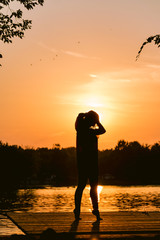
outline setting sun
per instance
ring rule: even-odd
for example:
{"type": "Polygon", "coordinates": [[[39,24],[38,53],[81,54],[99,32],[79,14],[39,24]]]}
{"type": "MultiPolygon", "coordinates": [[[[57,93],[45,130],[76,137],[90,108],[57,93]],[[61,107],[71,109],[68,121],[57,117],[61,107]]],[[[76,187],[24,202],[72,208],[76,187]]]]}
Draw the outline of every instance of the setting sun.
{"type": "Polygon", "coordinates": [[[103,104],[99,102],[97,98],[95,97],[91,98],[88,98],[88,100],[86,100],[86,105],[89,107],[93,107],[98,108],[103,106],[103,104]]]}

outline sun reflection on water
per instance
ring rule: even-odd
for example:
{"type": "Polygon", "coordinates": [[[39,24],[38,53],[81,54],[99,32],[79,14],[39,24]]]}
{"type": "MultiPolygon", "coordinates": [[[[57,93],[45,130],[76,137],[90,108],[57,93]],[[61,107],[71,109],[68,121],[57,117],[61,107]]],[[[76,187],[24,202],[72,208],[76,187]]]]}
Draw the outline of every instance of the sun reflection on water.
{"type": "MultiPolygon", "coordinates": [[[[103,186],[99,185],[97,187],[98,201],[100,200],[100,194],[103,188],[103,186]]],[[[90,186],[85,187],[90,191],[90,186]]]]}
{"type": "MultiPolygon", "coordinates": [[[[92,206],[91,199],[89,194],[91,187],[90,186],[86,186],[86,191],[87,189],[88,195],[84,190],[84,195],[83,193],[84,196],[82,198],[82,209],[84,212],[84,205],[85,207],[85,212],[86,210],[86,206],[85,206],[88,201],[90,204],[88,204],[88,208],[87,211],[92,212],[92,209],[91,204],[92,206]]],[[[97,187],[98,203],[100,200],[100,194],[103,188],[103,186],[99,185],[97,187]]]]}
{"type": "MultiPolygon", "coordinates": [[[[97,188],[98,197],[99,205],[99,209],[101,212],[120,211],[160,211],[160,186],[133,186],[129,187],[115,186],[103,186],[99,185],[97,188]]],[[[25,210],[32,212],[73,212],[74,206],[74,196],[76,187],[57,187],[45,186],[44,188],[38,189],[30,189],[26,190],[22,189],[18,191],[18,198],[13,198],[13,203],[8,202],[8,209],[14,208],[18,211],[25,210]]],[[[83,192],[81,207],[81,212],[91,212],[92,206],[90,196],[90,187],[91,186],[87,185],[83,192]]],[[[0,207],[4,208],[4,203],[3,199],[0,199],[0,207]]]]}
{"type": "Polygon", "coordinates": [[[98,198],[98,202],[100,199],[100,194],[103,188],[103,186],[98,185],[97,188],[98,198]]]}

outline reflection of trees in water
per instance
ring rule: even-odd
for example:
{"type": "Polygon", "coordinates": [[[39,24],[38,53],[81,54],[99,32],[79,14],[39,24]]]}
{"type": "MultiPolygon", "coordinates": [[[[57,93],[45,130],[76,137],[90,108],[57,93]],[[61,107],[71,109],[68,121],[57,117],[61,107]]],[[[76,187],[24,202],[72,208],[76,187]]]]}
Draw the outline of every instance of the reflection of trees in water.
{"type": "Polygon", "coordinates": [[[132,210],[137,209],[139,208],[148,206],[155,207],[158,209],[160,208],[160,194],[151,194],[145,195],[147,194],[142,195],[136,194],[132,195],[134,194],[125,193],[121,193],[119,194],[115,194],[115,204],[119,209],[120,210],[127,210],[125,209],[132,210]]]}
{"type": "Polygon", "coordinates": [[[23,210],[27,210],[27,209],[32,207],[33,203],[34,196],[32,190],[31,190],[25,189],[27,190],[23,190],[23,192],[16,191],[4,192],[0,192],[0,211],[4,211],[23,210]]]}

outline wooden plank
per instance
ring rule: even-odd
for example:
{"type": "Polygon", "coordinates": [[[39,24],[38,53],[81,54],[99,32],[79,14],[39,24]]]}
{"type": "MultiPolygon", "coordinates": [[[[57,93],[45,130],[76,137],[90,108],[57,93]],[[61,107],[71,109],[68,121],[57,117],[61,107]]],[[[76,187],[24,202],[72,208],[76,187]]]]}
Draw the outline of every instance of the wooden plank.
{"type": "Polygon", "coordinates": [[[0,214],[0,234],[1,238],[3,236],[9,236],[13,234],[24,235],[24,233],[9,219],[6,215],[2,214],[0,214]]]}
{"type": "Polygon", "coordinates": [[[8,213],[9,217],[14,220],[17,224],[22,229],[27,233],[31,235],[34,234],[41,234],[45,230],[49,228],[54,229],[58,233],[72,233],[81,235],[82,234],[91,234],[95,233],[102,234],[113,234],[146,233],[151,233],[160,234],[160,212],[151,212],[147,213],[137,212],[109,212],[101,213],[102,221],[97,222],[95,217],[90,213],[81,213],[82,220],[75,222],[73,213],[52,212],[48,213],[34,213],[26,212],[18,213],[14,212],[12,213],[8,213]]]}

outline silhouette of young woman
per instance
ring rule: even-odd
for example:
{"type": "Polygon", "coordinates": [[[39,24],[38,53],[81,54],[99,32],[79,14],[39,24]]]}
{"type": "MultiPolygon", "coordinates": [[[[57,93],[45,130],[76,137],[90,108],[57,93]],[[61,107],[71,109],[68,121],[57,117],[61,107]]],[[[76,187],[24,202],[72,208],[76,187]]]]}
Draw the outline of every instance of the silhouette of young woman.
{"type": "Polygon", "coordinates": [[[98,180],[98,138],[97,136],[105,133],[106,131],[102,125],[99,121],[99,115],[95,112],[91,110],[92,111],[90,111],[86,113],[80,113],[77,118],[76,121],[75,126],[77,133],[77,142],[76,140],[77,148],[77,156],[78,178],[78,186],[75,193],[75,207],[74,212],[75,218],[76,220],[80,220],[80,211],[82,194],[88,180],[89,180],[90,186],[91,186],[90,193],[93,209],[92,213],[97,217],[97,220],[101,220],[98,208],[98,196],[97,192],[98,180]]]}

